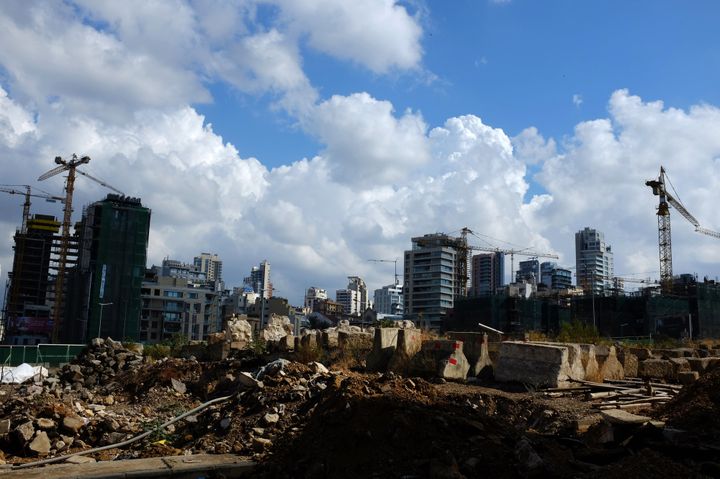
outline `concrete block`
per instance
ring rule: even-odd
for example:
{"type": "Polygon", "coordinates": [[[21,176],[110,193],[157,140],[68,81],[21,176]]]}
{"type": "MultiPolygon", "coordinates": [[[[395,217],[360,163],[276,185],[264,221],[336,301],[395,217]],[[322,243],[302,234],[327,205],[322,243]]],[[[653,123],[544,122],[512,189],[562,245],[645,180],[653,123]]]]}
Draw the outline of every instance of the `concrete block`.
{"type": "Polygon", "coordinates": [[[638,367],[638,376],[642,378],[661,379],[671,379],[673,376],[673,365],[669,360],[657,359],[645,359],[647,360],[640,361],[638,367]]]}
{"type": "Polygon", "coordinates": [[[304,349],[318,349],[317,335],[316,331],[301,337],[301,347],[304,349]]]}
{"type": "Polygon", "coordinates": [[[406,374],[409,369],[411,361],[420,350],[422,345],[422,332],[418,329],[399,329],[397,344],[396,348],[392,355],[388,364],[388,370],[401,374],[406,374]]]}
{"type": "Polygon", "coordinates": [[[571,379],[580,380],[584,380],[586,376],[585,368],[582,361],[583,357],[583,351],[580,344],[572,343],[547,342],[543,344],[547,344],[565,347],[568,349],[568,364],[569,368],[567,374],[571,379]]]}
{"type": "Polygon", "coordinates": [[[463,352],[467,359],[470,366],[469,376],[477,377],[484,372],[491,372],[492,368],[492,362],[489,355],[488,344],[488,335],[483,332],[448,332],[447,335],[450,339],[458,340],[463,342],[463,352]]]}
{"type": "Polygon", "coordinates": [[[323,349],[328,350],[334,349],[338,348],[338,343],[339,331],[336,329],[327,330],[322,332],[321,339],[321,345],[323,349]]]}
{"type": "Polygon", "coordinates": [[[565,346],[542,343],[504,342],[500,344],[498,361],[495,365],[495,379],[499,381],[519,382],[537,387],[564,387],[569,385],[571,370],[569,360],[569,349],[565,346]]]}
{"type": "Polygon", "coordinates": [[[616,348],[613,346],[596,346],[596,357],[600,370],[600,375],[604,380],[623,379],[625,376],[624,369],[617,357],[616,348]]]}
{"type": "Polygon", "coordinates": [[[711,362],[712,358],[708,357],[703,358],[686,358],[691,370],[699,373],[703,373],[707,369],[711,362]]]}
{"type": "Polygon", "coordinates": [[[632,348],[627,348],[628,351],[633,354],[637,357],[639,361],[643,361],[643,360],[652,358],[652,352],[647,348],[630,347],[632,348]]]}
{"type": "Polygon", "coordinates": [[[585,379],[589,381],[602,382],[602,377],[600,374],[600,368],[596,358],[595,344],[580,344],[581,353],[581,361],[585,370],[585,379]]]}
{"type": "Polygon", "coordinates": [[[677,380],[680,384],[685,385],[691,384],[696,381],[699,377],[699,373],[696,371],[682,371],[677,374],[677,380]]]}
{"type": "Polygon", "coordinates": [[[397,347],[399,332],[399,328],[376,328],[374,336],[373,349],[367,357],[366,366],[369,371],[385,371],[391,358],[397,347]]]}
{"type": "Polygon", "coordinates": [[[277,351],[284,352],[294,350],[295,346],[295,336],[289,334],[275,342],[274,346],[277,351]]]}
{"type": "Polygon", "coordinates": [[[339,331],[338,336],[338,346],[341,351],[356,350],[365,350],[370,351],[373,346],[373,333],[365,332],[343,331],[339,331]]]}
{"type": "Polygon", "coordinates": [[[688,361],[684,356],[679,358],[670,358],[669,361],[671,362],[673,369],[673,378],[677,379],[679,374],[683,372],[688,372],[692,370],[688,361]]]}
{"type": "Polygon", "coordinates": [[[466,379],[470,366],[463,352],[463,345],[462,341],[449,340],[430,340],[428,341],[423,341],[420,351],[414,356],[409,369],[413,373],[421,375],[435,375],[442,378],[449,379],[463,380],[466,379]]]}
{"type": "Polygon", "coordinates": [[[627,348],[622,348],[617,352],[618,358],[623,367],[624,371],[626,377],[638,377],[638,366],[639,362],[637,356],[629,351],[627,348]]]}

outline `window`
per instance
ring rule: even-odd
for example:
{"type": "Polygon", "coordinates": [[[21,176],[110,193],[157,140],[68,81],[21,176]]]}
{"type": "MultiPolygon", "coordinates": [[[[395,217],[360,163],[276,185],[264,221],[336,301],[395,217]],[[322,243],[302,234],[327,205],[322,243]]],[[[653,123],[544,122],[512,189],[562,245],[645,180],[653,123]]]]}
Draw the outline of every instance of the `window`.
{"type": "Polygon", "coordinates": [[[176,298],[181,298],[183,297],[183,293],[178,291],[165,291],[164,294],[165,297],[176,298]]]}

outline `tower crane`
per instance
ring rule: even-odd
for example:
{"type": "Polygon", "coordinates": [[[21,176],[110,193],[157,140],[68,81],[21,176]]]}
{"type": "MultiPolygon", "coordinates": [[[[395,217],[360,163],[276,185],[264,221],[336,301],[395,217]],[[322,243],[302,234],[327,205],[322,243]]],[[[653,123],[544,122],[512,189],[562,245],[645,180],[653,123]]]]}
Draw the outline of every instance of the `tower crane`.
{"type": "MultiPolygon", "coordinates": [[[[559,259],[559,256],[551,253],[547,253],[532,251],[528,248],[520,249],[505,249],[494,247],[485,247],[468,245],[467,248],[472,250],[508,254],[510,255],[511,261],[511,278],[514,271],[514,255],[526,256],[538,258],[544,258],[559,259]]],[[[462,237],[467,245],[467,233],[471,234],[477,237],[477,236],[473,231],[466,227],[462,229],[462,237]]]]}
{"type": "Polygon", "coordinates": [[[684,218],[694,226],[696,232],[720,239],[720,233],[708,229],[701,226],[695,217],[689,213],[683,205],[667,191],[665,182],[666,174],[664,167],[661,166],[658,179],[646,181],[645,185],[652,188],[654,195],[659,196],[659,205],[657,210],[658,224],[658,234],[660,269],[660,280],[663,293],[672,293],[672,254],[671,231],[670,215],[669,206],[673,206],[684,218]]]}
{"type": "Polygon", "coordinates": [[[399,283],[397,269],[397,264],[398,260],[397,258],[393,260],[385,259],[368,259],[367,261],[373,262],[377,262],[394,263],[394,267],[395,286],[398,286],[399,283]]]}
{"type": "Polygon", "coordinates": [[[11,194],[19,194],[24,196],[25,200],[23,204],[23,216],[21,232],[26,234],[27,230],[27,226],[30,215],[30,209],[31,203],[30,198],[33,197],[43,198],[49,201],[57,201],[64,202],[66,199],[59,196],[55,196],[48,193],[42,194],[32,193],[31,185],[0,185],[0,192],[11,194]],[[25,188],[25,192],[14,188],[20,188],[20,187],[25,188]]]}
{"type": "Polygon", "coordinates": [[[81,165],[89,163],[91,157],[85,156],[79,158],[74,153],[69,161],[57,156],[54,160],[58,166],[41,175],[37,181],[42,181],[59,174],[67,171],[65,190],[64,209],[58,267],[56,278],[53,318],[53,328],[52,341],[57,342],[60,325],[64,296],[63,286],[69,245],[71,215],[72,215],[72,202],[76,172],[122,195],[121,191],[94,177],[78,169],[81,165]]]}

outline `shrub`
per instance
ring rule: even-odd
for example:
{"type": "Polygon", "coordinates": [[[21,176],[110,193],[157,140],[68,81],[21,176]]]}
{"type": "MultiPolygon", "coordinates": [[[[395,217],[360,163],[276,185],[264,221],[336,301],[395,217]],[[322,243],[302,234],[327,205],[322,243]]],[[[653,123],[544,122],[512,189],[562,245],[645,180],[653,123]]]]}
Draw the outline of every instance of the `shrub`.
{"type": "Polygon", "coordinates": [[[561,342],[580,343],[597,343],[600,339],[599,333],[594,326],[578,320],[574,320],[568,323],[563,323],[559,334],[557,340],[561,342]]]}

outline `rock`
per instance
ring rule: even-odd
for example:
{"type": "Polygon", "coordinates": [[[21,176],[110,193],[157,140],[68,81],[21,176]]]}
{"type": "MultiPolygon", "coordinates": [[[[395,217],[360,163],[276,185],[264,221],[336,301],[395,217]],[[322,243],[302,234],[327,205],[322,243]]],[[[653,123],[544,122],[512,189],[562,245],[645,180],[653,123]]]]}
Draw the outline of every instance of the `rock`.
{"type": "Polygon", "coordinates": [[[220,427],[223,429],[227,429],[230,427],[231,423],[231,418],[229,417],[225,417],[227,418],[223,418],[220,422],[220,427]]]}
{"type": "Polygon", "coordinates": [[[268,439],[259,437],[254,437],[252,441],[252,443],[253,449],[257,452],[262,452],[267,448],[271,447],[272,445],[272,441],[268,439]]]}
{"type": "Polygon", "coordinates": [[[181,394],[185,394],[187,390],[186,386],[183,382],[178,380],[174,378],[171,378],[171,383],[174,390],[181,394]]]}
{"type": "Polygon", "coordinates": [[[278,341],[288,335],[293,335],[293,327],[288,317],[275,314],[272,313],[265,327],[260,333],[262,338],[266,341],[278,341]]]}
{"type": "Polygon", "coordinates": [[[662,427],[663,423],[660,421],[653,421],[650,417],[633,414],[621,409],[608,409],[600,412],[601,416],[609,423],[615,425],[641,425],[649,422],[656,426],[662,427]]]}
{"type": "Polygon", "coordinates": [[[520,466],[527,471],[535,471],[542,467],[544,463],[542,459],[535,451],[531,444],[525,437],[519,441],[515,450],[515,456],[520,466]]]}
{"type": "Polygon", "coordinates": [[[263,388],[263,383],[253,378],[251,374],[247,372],[240,372],[237,377],[239,384],[247,388],[263,388]]]}
{"type": "Polygon", "coordinates": [[[279,415],[277,414],[271,413],[267,413],[263,418],[264,422],[268,425],[272,425],[276,424],[279,420],[279,415]]]}
{"type": "Polygon", "coordinates": [[[329,373],[329,370],[321,363],[317,362],[313,362],[309,364],[309,365],[314,374],[324,374],[329,373]]]}
{"type": "Polygon", "coordinates": [[[56,427],[56,423],[52,419],[44,418],[39,418],[36,420],[36,424],[40,429],[44,430],[48,430],[52,429],[56,427]]]}
{"type": "Polygon", "coordinates": [[[67,416],[63,418],[63,426],[68,430],[75,434],[77,434],[81,428],[85,425],[85,422],[81,417],[67,416]]]}
{"type": "Polygon", "coordinates": [[[138,355],[143,355],[144,351],[144,347],[142,343],[129,343],[125,345],[125,348],[129,351],[138,355]]]}
{"type": "Polygon", "coordinates": [[[28,421],[22,424],[21,424],[14,429],[16,436],[24,443],[31,440],[34,436],[35,432],[32,421],[28,421]]]}
{"type": "Polygon", "coordinates": [[[74,455],[75,456],[69,456],[65,461],[66,463],[75,464],[80,464],[95,463],[96,461],[95,459],[90,457],[74,455]]]}
{"type": "Polygon", "coordinates": [[[98,338],[93,338],[91,341],[91,346],[95,347],[99,347],[104,345],[105,342],[103,338],[98,338]]]}
{"type": "Polygon", "coordinates": [[[105,404],[106,405],[113,405],[115,402],[114,397],[113,395],[109,395],[105,397],[103,401],[105,404]]]}
{"type": "Polygon", "coordinates": [[[53,446],[54,449],[59,452],[63,450],[67,447],[67,444],[63,441],[61,440],[57,440],[53,446]]]}
{"type": "Polygon", "coordinates": [[[253,433],[259,436],[263,436],[265,431],[265,429],[264,428],[256,427],[252,429],[253,433]]]}
{"type": "Polygon", "coordinates": [[[6,434],[10,431],[11,423],[10,419],[3,419],[1,420],[0,421],[0,436],[6,434]]]}
{"type": "Polygon", "coordinates": [[[283,370],[286,366],[290,364],[291,361],[281,358],[267,364],[261,368],[256,377],[260,381],[264,376],[268,376],[272,377],[275,376],[283,370]]]}
{"type": "Polygon", "coordinates": [[[33,451],[39,455],[43,456],[47,455],[50,451],[51,446],[50,441],[45,431],[39,431],[36,435],[33,441],[29,444],[29,449],[33,451]]]}
{"type": "Polygon", "coordinates": [[[238,345],[231,348],[235,349],[242,349],[248,345],[253,341],[252,331],[252,327],[248,320],[246,315],[236,316],[235,315],[228,321],[225,333],[225,340],[231,344],[236,343],[238,345]]]}

